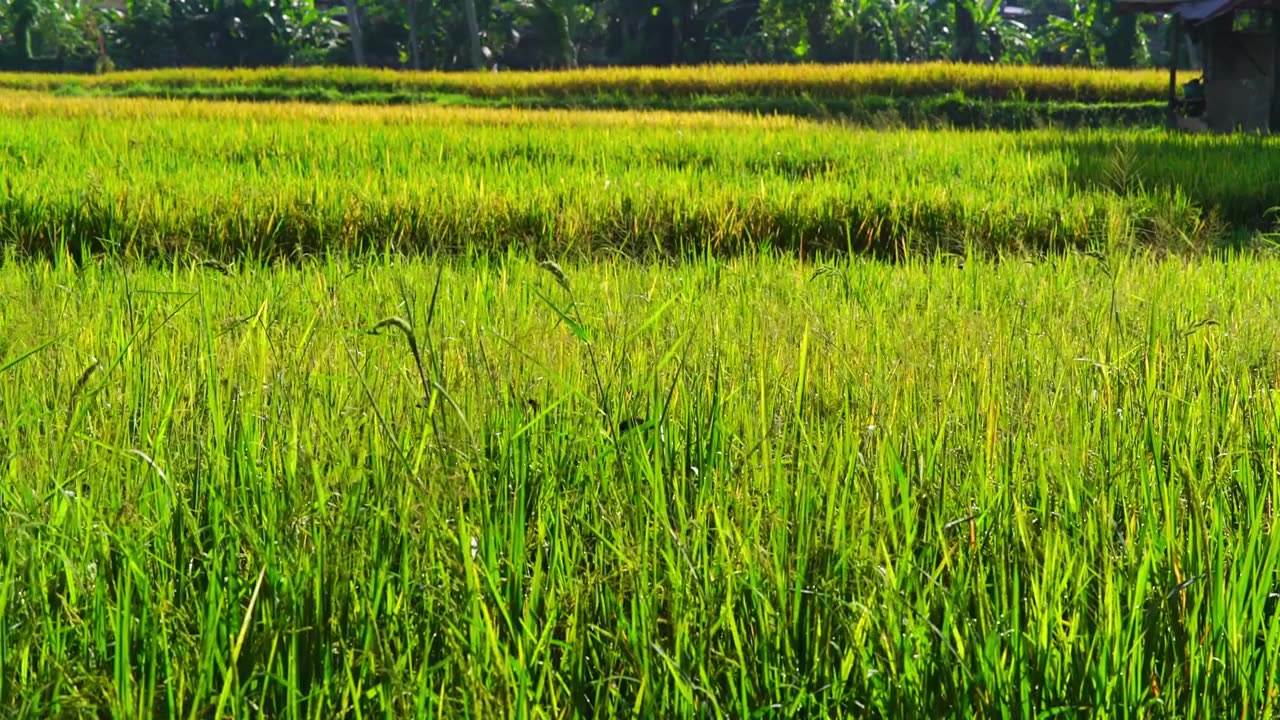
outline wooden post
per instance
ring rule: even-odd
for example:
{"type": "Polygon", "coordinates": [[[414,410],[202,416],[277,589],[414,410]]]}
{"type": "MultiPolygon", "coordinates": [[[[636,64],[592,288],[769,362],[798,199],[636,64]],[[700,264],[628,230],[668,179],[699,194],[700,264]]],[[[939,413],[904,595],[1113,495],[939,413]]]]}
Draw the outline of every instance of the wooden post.
{"type": "Polygon", "coordinates": [[[1176,87],[1177,79],[1177,71],[1180,37],[1180,17],[1175,13],[1172,17],[1169,46],[1170,50],[1167,123],[1168,129],[1176,129],[1178,124],[1176,87]]]}

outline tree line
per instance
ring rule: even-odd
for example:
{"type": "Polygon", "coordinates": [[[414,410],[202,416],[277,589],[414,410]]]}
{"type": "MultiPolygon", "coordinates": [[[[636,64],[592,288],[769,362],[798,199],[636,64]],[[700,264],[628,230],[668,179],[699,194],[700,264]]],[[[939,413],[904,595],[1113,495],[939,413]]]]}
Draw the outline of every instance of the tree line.
{"type": "Polygon", "coordinates": [[[421,69],[525,69],[612,65],[657,65],[761,62],[911,62],[937,60],[988,63],[1027,63],[1122,67],[1151,65],[1166,53],[1163,30],[1154,20],[1116,13],[1113,0],[1026,0],[1017,6],[993,0],[90,0],[0,0],[0,68],[24,70],[99,72],[120,68],[351,65],[421,69]]]}

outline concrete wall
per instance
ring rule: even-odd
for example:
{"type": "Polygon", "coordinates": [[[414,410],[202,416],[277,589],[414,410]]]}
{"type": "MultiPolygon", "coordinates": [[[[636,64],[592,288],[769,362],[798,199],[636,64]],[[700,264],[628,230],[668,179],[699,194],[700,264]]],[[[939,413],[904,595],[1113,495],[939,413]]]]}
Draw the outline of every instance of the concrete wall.
{"type": "Polygon", "coordinates": [[[1276,46],[1272,34],[1257,34],[1235,33],[1226,30],[1214,32],[1207,37],[1205,45],[1206,57],[1205,79],[1206,121],[1213,132],[1265,132],[1269,131],[1272,96],[1276,87],[1274,74],[1276,46]]]}

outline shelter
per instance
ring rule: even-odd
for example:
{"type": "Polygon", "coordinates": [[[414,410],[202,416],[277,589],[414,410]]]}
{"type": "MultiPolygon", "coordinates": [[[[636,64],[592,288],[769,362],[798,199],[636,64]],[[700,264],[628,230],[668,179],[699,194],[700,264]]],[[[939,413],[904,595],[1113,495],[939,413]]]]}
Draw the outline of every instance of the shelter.
{"type": "Polygon", "coordinates": [[[1280,0],[1118,0],[1117,11],[1131,13],[1170,13],[1175,15],[1171,30],[1169,81],[1169,127],[1200,127],[1215,132],[1280,132],[1280,9],[1280,0]],[[1186,83],[1181,99],[1177,93],[1177,52],[1186,35],[1204,71],[1202,78],[1186,83]]]}

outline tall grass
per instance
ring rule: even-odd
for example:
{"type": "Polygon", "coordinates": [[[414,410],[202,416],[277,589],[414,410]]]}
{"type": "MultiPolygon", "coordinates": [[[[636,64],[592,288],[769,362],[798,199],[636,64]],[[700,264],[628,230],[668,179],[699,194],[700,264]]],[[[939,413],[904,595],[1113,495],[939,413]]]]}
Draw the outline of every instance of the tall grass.
{"type": "Polygon", "coordinates": [[[73,87],[96,89],[136,87],[166,88],[221,87],[290,89],[331,88],[347,93],[382,92],[439,93],[486,97],[623,95],[632,97],[719,95],[847,97],[940,95],[956,92],[982,98],[1102,102],[1156,101],[1164,98],[1166,74],[1152,69],[1142,71],[926,63],[920,64],[796,65],[751,65],[662,68],[602,68],[546,72],[412,72],[347,68],[217,69],[186,68],[87,75],[0,73],[0,88],[50,90],[73,87]]]}
{"type": "Polygon", "coordinates": [[[490,109],[370,108],[179,103],[143,100],[61,99],[18,93],[0,97],[0,242],[24,256],[105,251],[165,256],[188,252],[221,259],[385,250],[474,250],[498,253],[511,246],[554,257],[620,251],[632,255],[730,254],[768,246],[799,254],[848,252],[900,257],[915,252],[1056,252],[1066,248],[1141,247],[1200,249],[1268,225],[1280,184],[1269,160],[1276,141],[1257,138],[1192,138],[1140,132],[1030,133],[861,131],[833,124],[719,114],[538,112],[490,109]]]}
{"type": "Polygon", "coordinates": [[[515,255],[465,261],[223,268],[88,265],[76,272],[28,262],[0,269],[0,698],[16,717],[564,717],[932,716],[1265,717],[1275,714],[1280,641],[1274,508],[1280,459],[1278,266],[1274,261],[1106,260],[1069,254],[1051,263],[841,263],[807,267],[766,255],[656,267],[609,260],[550,268],[515,255]],[[416,359],[392,324],[415,337],[416,359]]]}

